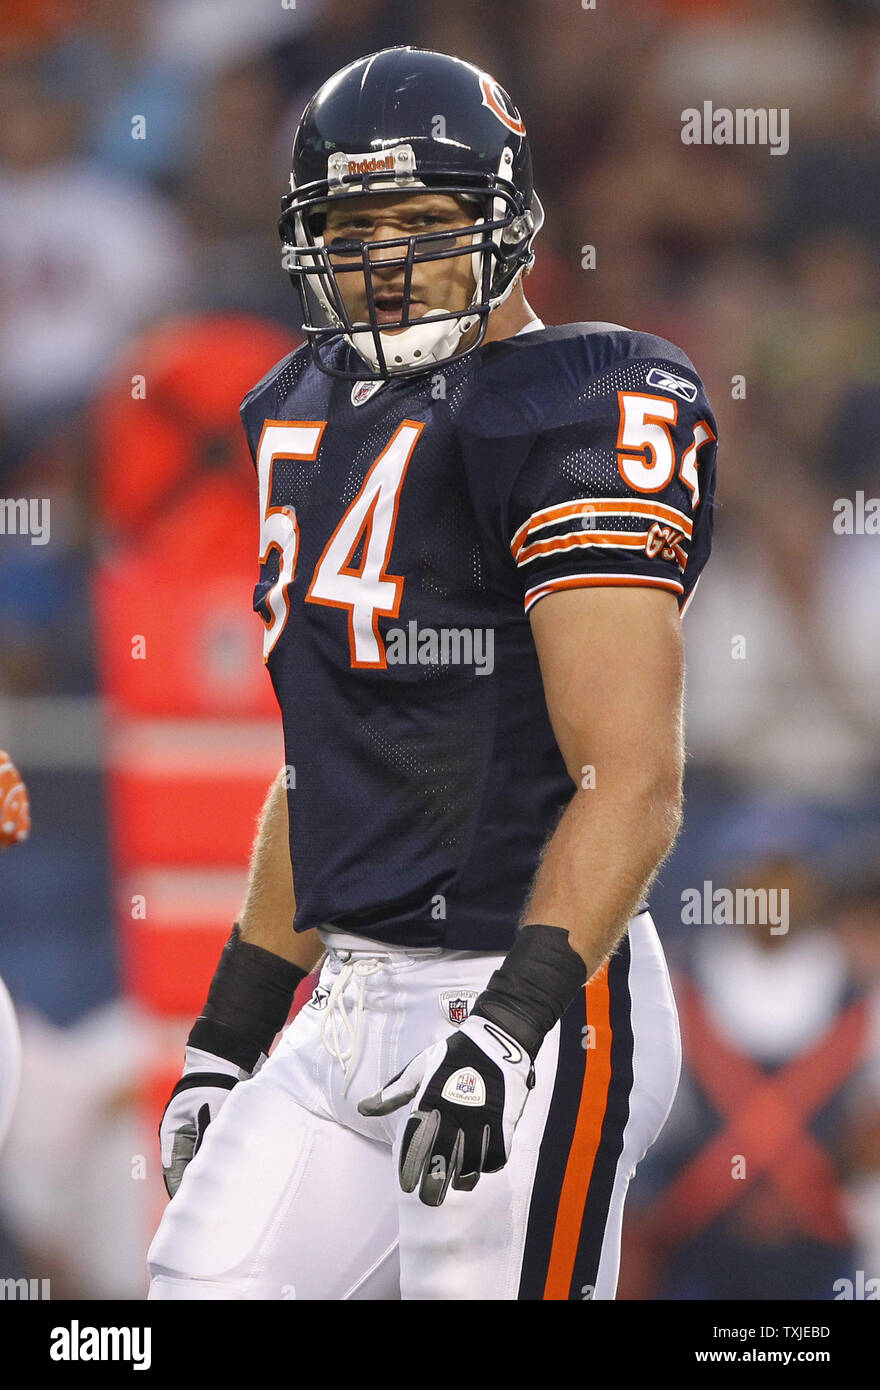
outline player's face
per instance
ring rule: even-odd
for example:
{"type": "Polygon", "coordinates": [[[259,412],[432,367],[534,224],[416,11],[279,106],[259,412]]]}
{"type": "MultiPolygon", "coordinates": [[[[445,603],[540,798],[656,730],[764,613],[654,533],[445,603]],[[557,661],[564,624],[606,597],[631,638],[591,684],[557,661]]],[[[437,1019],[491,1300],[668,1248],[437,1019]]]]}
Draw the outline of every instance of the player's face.
{"type": "MultiPolygon", "coordinates": [[[[447,195],[427,193],[407,195],[386,194],[348,200],[328,208],[324,237],[325,244],[332,252],[334,244],[349,240],[375,242],[435,231],[443,232],[465,226],[471,228],[478,215],[476,206],[447,195]]],[[[431,309],[464,310],[472,299],[475,287],[470,254],[414,264],[411,283],[410,318],[419,318],[431,309]]],[[[374,250],[370,257],[377,320],[380,325],[398,321],[403,313],[404,265],[384,267],[383,262],[401,258],[406,252],[405,245],[374,250]]],[[[337,286],[352,322],[369,322],[365,275],[353,271],[337,275],[337,286]]],[[[436,250],[471,245],[472,232],[437,242],[436,250]]],[[[334,268],[353,264],[351,255],[330,255],[334,268]]],[[[431,241],[417,245],[417,254],[435,249],[431,241]]]]}

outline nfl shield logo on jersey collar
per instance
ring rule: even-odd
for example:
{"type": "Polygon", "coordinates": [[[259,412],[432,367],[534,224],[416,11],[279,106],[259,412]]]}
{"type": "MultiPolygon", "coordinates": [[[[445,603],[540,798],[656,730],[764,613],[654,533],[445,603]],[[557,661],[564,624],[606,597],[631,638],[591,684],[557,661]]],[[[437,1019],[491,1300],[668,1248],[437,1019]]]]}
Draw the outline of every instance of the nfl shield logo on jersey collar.
{"type": "Polygon", "coordinates": [[[375,392],[387,383],[382,380],[377,381],[373,380],[365,380],[356,382],[351,391],[351,401],[354,406],[358,406],[370,399],[375,392]]]}
{"type": "Polygon", "coordinates": [[[441,993],[439,997],[440,1008],[446,1021],[457,1026],[466,1020],[475,1001],[478,996],[478,992],[473,990],[446,990],[441,993]]]}

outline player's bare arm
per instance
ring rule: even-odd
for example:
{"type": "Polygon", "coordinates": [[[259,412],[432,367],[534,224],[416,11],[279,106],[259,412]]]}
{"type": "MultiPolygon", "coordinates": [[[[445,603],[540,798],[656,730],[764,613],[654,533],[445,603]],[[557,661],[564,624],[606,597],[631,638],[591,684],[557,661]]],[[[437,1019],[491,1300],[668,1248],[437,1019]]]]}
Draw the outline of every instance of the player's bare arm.
{"type": "Polygon", "coordinates": [[[289,1013],[296,987],[315,965],[323,950],[316,931],[295,934],[292,928],[295,904],[289,845],[287,802],[283,768],[270,787],[260,818],[252,854],[245,905],[222,954],[203,1010],[189,1034],[183,1073],[170,1098],[159,1127],[163,1174],[169,1195],[174,1197],[187,1167],[200,1146],[207,1127],[219,1111],[234,1086],[258,1070],[289,1013]]]}
{"type": "Polygon", "coordinates": [[[291,930],[296,907],[289,847],[289,812],[284,768],[271,785],[261,814],[250,862],[246,899],[239,916],[238,924],[242,941],[270,952],[308,973],[317,963],[323,949],[316,930],[298,933],[291,930]]]}
{"type": "Polygon", "coordinates": [[[582,958],[591,977],[616,945],[673,844],[681,822],[683,757],[682,707],[683,667],[681,620],[672,594],[647,588],[578,588],[547,596],[531,610],[530,621],[540,661],[548,709],[556,738],[576,791],[547,846],[523,921],[552,924],[568,930],[570,944],[582,958]]]}

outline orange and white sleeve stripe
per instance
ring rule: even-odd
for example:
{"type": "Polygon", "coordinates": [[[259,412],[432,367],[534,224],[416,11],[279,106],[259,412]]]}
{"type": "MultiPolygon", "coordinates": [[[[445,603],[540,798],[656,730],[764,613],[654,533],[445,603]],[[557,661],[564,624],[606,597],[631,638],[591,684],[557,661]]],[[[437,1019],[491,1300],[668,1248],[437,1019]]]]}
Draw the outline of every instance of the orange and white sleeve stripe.
{"type": "MultiPolygon", "coordinates": [[[[686,514],[666,504],[645,499],[595,498],[577,500],[544,508],[532,514],[516,532],[511,542],[511,554],[520,568],[535,560],[553,557],[575,550],[586,550],[593,556],[608,556],[609,551],[644,552],[650,529],[636,531],[616,529],[612,525],[602,529],[584,529],[584,520],[598,518],[636,517],[675,528],[686,541],[693,538],[693,522],[686,514]],[[577,523],[570,528],[543,539],[534,539],[541,530],[565,522],[577,523]]],[[[684,585],[675,578],[628,573],[615,575],[605,570],[543,580],[527,590],[525,596],[525,612],[548,593],[562,589],[587,586],[632,585],[665,588],[680,597],[684,594],[684,585]]]]}
{"type": "Polygon", "coordinates": [[[681,597],[684,593],[684,585],[676,580],[637,574],[602,574],[584,574],[549,580],[526,591],[524,603],[524,612],[528,613],[531,607],[543,597],[552,592],[571,588],[611,586],[631,586],[654,587],[665,589],[681,597]]]}
{"type": "Polygon", "coordinates": [[[541,509],[531,515],[515,534],[509,548],[519,567],[540,556],[552,554],[576,545],[643,545],[646,533],[616,530],[584,529],[584,520],[596,517],[638,517],[671,525],[681,532],[689,541],[693,534],[693,522],[682,512],[666,504],[643,499],[582,499],[541,509]],[[533,539],[536,532],[566,520],[578,523],[572,529],[542,541],[533,539]]]}

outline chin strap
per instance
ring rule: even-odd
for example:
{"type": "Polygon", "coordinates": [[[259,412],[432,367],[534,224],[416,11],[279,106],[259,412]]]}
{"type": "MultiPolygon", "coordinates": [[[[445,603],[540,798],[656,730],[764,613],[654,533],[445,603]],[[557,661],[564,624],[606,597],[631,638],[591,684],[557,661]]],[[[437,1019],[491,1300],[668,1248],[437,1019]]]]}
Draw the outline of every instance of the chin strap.
{"type": "MultiPolygon", "coordinates": [[[[478,315],[464,315],[456,319],[443,319],[438,323],[429,322],[434,317],[450,311],[438,308],[429,311],[409,328],[392,334],[379,332],[386,366],[389,372],[421,364],[427,365],[447,360],[455,354],[461,339],[478,321],[478,315]]],[[[375,370],[379,370],[380,363],[372,330],[364,328],[344,337],[349,344],[375,370]]]]}
{"type": "MultiPolygon", "coordinates": [[[[430,310],[408,329],[394,333],[379,332],[387,369],[390,373],[417,365],[427,365],[447,361],[456,354],[461,340],[479,320],[479,316],[468,314],[465,309],[457,319],[443,319],[438,323],[431,324],[432,317],[453,312],[445,309],[437,308],[430,310]]],[[[356,329],[350,334],[344,334],[345,341],[375,370],[379,370],[380,364],[372,330],[368,328],[356,329]]],[[[523,267],[499,296],[489,301],[491,312],[504,303],[522,276],[523,267]]],[[[477,297],[476,289],[472,304],[477,297]]]]}

